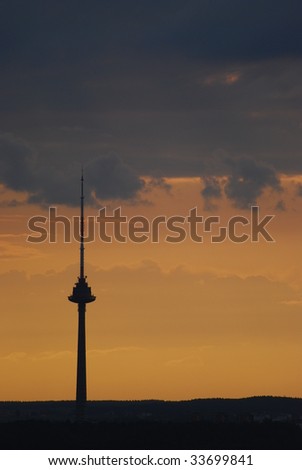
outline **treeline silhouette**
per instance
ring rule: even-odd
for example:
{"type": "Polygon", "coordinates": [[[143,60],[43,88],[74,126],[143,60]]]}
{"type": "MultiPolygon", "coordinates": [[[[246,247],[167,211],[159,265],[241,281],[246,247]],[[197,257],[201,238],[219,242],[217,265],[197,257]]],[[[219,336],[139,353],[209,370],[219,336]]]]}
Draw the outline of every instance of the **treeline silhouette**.
{"type": "MultiPolygon", "coordinates": [[[[259,396],[239,399],[224,399],[220,398],[210,399],[198,399],[183,401],[144,400],[138,401],[87,401],[85,415],[87,420],[92,421],[96,420],[109,422],[113,421],[152,420],[185,422],[195,420],[208,420],[212,421],[222,420],[224,414],[224,421],[249,420],[252,416],[255,420],[276,419],[284,416],[291,417],[295,419],[302,418],[302,398],[259,396]]],[[[75,415],[75,401],[57,401],[37,402],[0,402],[0,422],[18,420],[58,420],[62,421],[73,420],[75,415]]]]}

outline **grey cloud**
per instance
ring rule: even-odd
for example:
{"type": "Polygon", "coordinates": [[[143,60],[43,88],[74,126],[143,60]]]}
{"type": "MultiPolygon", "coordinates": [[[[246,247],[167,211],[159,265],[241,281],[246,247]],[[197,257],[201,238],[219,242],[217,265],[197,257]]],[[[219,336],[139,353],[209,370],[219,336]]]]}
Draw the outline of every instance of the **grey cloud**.
{"type": "MultiPolygon", "coordinates": [[[[144,187],[144,183],[129,166],[124,163],[120,157],[112,155],[98,157],[84,166],[85,190],[87,203],[94,203],[94,199],[91,193],[94,193],[97,199],[103,200],[116,199],[131,199],[136,197],[138,192],[144,187]]],[[[46,172],[44,168],[41,172],[41,181],[43,181],[43,185],[35,195],[30,198],[30,202],[43,203],[52,203],[65,204],[73,206],[79,205],[79,184],[81,169],[80,163],[78,163],[68,170],[64,169],[52,169],[50,173],[46,172]]]]}
{"type": "MultiPolygon", "coordinates": [[[[223,175],[223,166],[212,167],[212,155],[220,148],[232,155],[252,155],[254,159],[285,173],[302,172],[301,150],[302,146],[301,117],[302,94],[301,77],[302,37],[300,33],[301,2],[297,0],[282,1],[257,0],[248,2],[237,0],[208,2],[197,0],[114,0],[91,0],[84,4],[81,0],[49,1],[32,0],[28,2],[11,0],[1,2],[0,31],[0,129],[20,135],[39,150],[39,159],[54,161],[48,176],[41,173],[39,177],[45,183],[43,187],[36,180],[27,185],[35,191],[31,200],[52,199],[53,182],[58,181],[57,199],[71,202],[68,187],[75,164],[97,155],[122,154],[124,163],[141,175],[160,177],[212,175],[223,175]],[[64,188],[60,167],[63,162],[66,181],[64,188]]],[[[127,182],[120,192],[128,197],[143,183],[125,172],[127,182]]],[[[9,176],[7,168],[7,179],[17,186],[25,184],[15,175],[9,176]]],[[[24,179],[31,177],[24,159],[24,179]]]]}
{"type": "Polygon", "coordinates": [[[121,158],[115,155],[111,155],[109,156],[104,156],[97,159],[87,166],[86,172],[90,187],[94,190],[97,198],[100,199],[128,199],[135,198],[137,192],[144,188],[144,181],[133,171],[131,167],[124,163],[121,158]]]}
{"type": "Polygon", "coordinates": [[[70,168],[60,169],[49,167],[46,165],[39,168],[38,175],[38,179],[35,190],[28,198],[28,202],[34,204],[42,205],[44,206],[56,204],[63,204],[71,206],[78,206],[80,198],[79,188],[80,186],[80,168],[79,164],[77,170],[70,168]]]}
{"type": "Polygon", "coordinates": [[[245,209],[256,203],[258,197],[260,197],[266,188],[271,188],[276,191],[281,191],[281,185],[275,170],[267,165],[256,161],[250,158],[243,158],[239,160],[228,160],[225,164],[230,168],[231,172],[224,187],[225,194],[233,203],[235,207],[245,209]]]}
{"type": "Polygon", "coordinates": [[[14,137],[14,135],[2,133],[0,136],[0,181],[11,189],[18,191],[25,191],[35,186],[35,178],[33,173],[34,169],[34,159],[32,151],[28,145],[21,140],[14,137]]]}
{"type": "Polygon", "coordinates": [[[90,60],[102,54],[108,57],[114,53],[128,56],[132,53],[166,57],[177,54],[198,59],[205,58],[212,60],[242,58],[258,58],[300,55],[302,50],[300,30],[301,4],[298,0],[283,1],[255,0],[248,2],[236,0],[208,2],[197,0],[146,0],[142,3],[135,0],[101,0],[91,0],[84,5],[81,0],[45,1],[42,8],[40,0],[21,2],[16,0],[2,2],[1,27],[1,42],[6,45],[10,43],[11,49],[5,50],[1,61],[9,64],[11,56],[41,66],[51,62],[55,65],[61,63],[75,64],[83,56],[90,60]]]}
{"type": "Polygon", "coordinates": [[[203,197],[205,201],[205,210],[212,210],[216,208],[216,206],[213,202],[213,199],[220,199],[222,196],[222,191],[220,183],[218,179],[214,177],[204,177],[203,180],[204,185],[205,185],[201,192],[201,194],[203,197]]]}
{"type": "MultiPolygon", "coordinates": [[[[81,171],[80,162],[75,162],[71,165],[66,164],[58,165],[36,157],[33,150],[25,143],[9,134],[1,134],[0,139],[0,182],[10,189],[17,191],[24,191],[29,193],[28,198],[29,203],[45,205],[50,204],[64,204],[73,206],[79,204],[79,183],[81,171]]],[[[88,204],[93,202],[91,193],[95,192],[96,197],[100,199],[128,199],[135,198],[138,192],[144,188],[144,181],[136,175],[134,171],[117,156],[104,156],[91,161],[86,168],[87,183],[86,190],[88,204]]]]}
{"type": "Polygon", "coordinates": [[[172,187],[164,178],[160,177],[154,177],[149,180],[145,187],[145,188],[147,192],[155,188],[163,190],[169,193],[172,188],[172,187]]]}
{"type": "Polygon", "coordinates": [[[302,103],[301,63],[286,61],[264,63],[211,65],[173,62],[163,64],[152,62],[144,69],[145,62],[142,58],[140,70],[130,68],[134,63],[125,61],[109,62],[105,73],[96,70],[91,78],[89,72],[80,71],[75,78],[65,76],[63,70],[53,70],[53,79],[35,72],[34,82],[25,87],[20,78],[9,77],[9,83],[0,84],[0,127],[15,132],[17,127],[29,141],[39,145],[39,151],[43,157],[51,158],[55,162],[65,161],[67,166],[73,166],[74,159],[80,161],[89,156],[114,153],[123,156],[124,160],[140,174],[154,176],[193,176],[212,173],[207,171],[214,153],[220,148],[233,155],[247,154],[283,172],[302,172],[301,146],[302,139],[299,110],[302,103]],[[240,78],[231,85],[216,83],[210,85],[204,84],[213,77],[225,76],[238,68],[241,72],[240,78]],[[39,86],[43,88],[41,96],[37,98],[39,86]],[[61,74],[66,82],[62,89],[61,74]]]}

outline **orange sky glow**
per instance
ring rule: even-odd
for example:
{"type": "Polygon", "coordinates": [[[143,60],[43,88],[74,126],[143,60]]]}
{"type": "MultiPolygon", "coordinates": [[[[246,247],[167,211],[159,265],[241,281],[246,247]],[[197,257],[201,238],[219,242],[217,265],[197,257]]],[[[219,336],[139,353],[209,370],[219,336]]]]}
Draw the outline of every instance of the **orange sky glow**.
{"type": "MultiPolygon", "coordinates": [[[[177,400],[204,397],[239,397],[257,395],[301,396],[302,378],[300,371],[302,316],[301,220],[302,198],[294,197],[295,184],[302,181],[302,175],[281,177],[283,189],[282,198],[287,210],[276,210],[279,195],[265,192],[258,202],[262,217],[269,213],[275,215],[268,228],[276,242],[270,243],[262,239],[258,242],[234,243],[228,240],[216,245],[205,236],[203,243],[196,243],[188,237],[181,243],[166,243],[162,232],[159,243],[103,242],[99,240],[86,244],[86,272],[97,301],[87,307],[87,341],[88,397],[92,400],[119,400],[156,399],[177,400]]],[[[63,243],[63,231],[59,230],[57,243],[28,243],[28,219],[35,215],[47,215],[47,208],[30,205],[8,207],[2,206],[1,217],[0,250],[2,258],[0,269],[2,302],[0,354],[1,385],[0,400],[71,400],[75,394],[77,320],[76,306],[67,301],[78,273],[78,243],[63,243]]],[[[150,220],[159,215],[174,215],[187,216],[190,209],[196,207],[202,216],[219,215],[223,223],[236,214],[250,218],[250,211],[235,209],[225,198],[210,212],[206,211],[200,193],[199,178],[167,179],[171,189],[155,188],[142,194],[137,204],[107,201],[107,213],[120,206],[126,216],[142,215],[150,220]]],[[[70,217],[78,214],[78,209],[57,205],[58,213],[70,217]]],[[[0,196],[2,201],[10,199],[12,195],[3,185],[0,196]]],[[[94,215],[99,210],[89,206],[85,214],[94,215]]]]}

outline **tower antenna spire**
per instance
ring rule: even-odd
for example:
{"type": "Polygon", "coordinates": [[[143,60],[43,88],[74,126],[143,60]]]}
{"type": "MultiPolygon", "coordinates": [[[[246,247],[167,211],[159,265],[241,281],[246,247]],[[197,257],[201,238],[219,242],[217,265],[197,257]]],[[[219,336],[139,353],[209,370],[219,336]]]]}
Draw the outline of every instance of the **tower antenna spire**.
{"type": "Polygon", "coordinates": [[[84,269],[84,180],[83,171],[83,167],[82,165],[81,174],[81,204],[80,225],[80,278],[83,279],[85,278],[84,269]]]}

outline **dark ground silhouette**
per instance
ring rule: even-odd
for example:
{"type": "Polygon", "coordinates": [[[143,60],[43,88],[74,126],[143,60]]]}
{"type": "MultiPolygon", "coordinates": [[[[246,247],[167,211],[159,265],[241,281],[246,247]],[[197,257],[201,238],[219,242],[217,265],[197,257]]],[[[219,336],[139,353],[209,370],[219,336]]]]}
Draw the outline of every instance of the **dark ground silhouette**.
{"type": "Polygon", "coordinates": [[[196,400],[181,402],[164,402],[155,400],[130,402],[87,402],[85,420],[79,422],[76,419],[74,402],[0,402],[0,443],[2,449],[151,449],[302,449],[302,399],[265,397],[255,397],[238,400],[218,399],[196,400]]]}
{"type": "Polygon", "coordinates": [[[84,423],[29,421],[23,421],[15,423],[0,424],[0,440],[2,449],[115,449],[302,449],[302,431],[297,425],[286,423],[192,423],[141,423],[84,423]]]}

